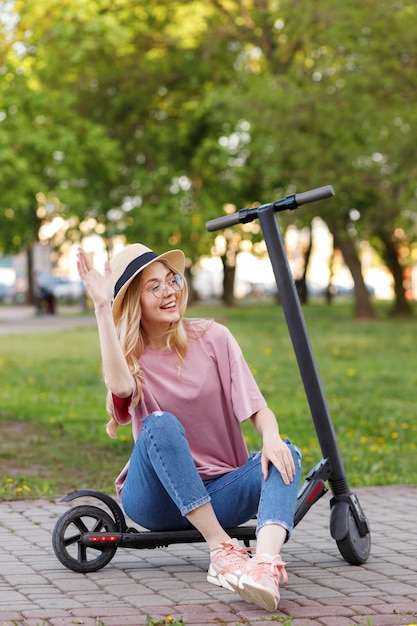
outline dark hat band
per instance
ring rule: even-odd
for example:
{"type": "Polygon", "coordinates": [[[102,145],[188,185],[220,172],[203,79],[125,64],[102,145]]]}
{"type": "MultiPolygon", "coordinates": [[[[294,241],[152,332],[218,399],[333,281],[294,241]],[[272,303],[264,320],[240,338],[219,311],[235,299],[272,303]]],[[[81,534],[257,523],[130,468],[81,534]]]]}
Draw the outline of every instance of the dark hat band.
{"type": "Polygon", "coordinates": [[[129,281],[134,275],[140,271],[142,267],[158,257],[156,253],[152,251],[149,251],[134,259],[129,263],[124,271],[120,277],[117,281],[115,285],[114,292],[114,298],[116,298],[117,294],[127,281],[129,281]]]}

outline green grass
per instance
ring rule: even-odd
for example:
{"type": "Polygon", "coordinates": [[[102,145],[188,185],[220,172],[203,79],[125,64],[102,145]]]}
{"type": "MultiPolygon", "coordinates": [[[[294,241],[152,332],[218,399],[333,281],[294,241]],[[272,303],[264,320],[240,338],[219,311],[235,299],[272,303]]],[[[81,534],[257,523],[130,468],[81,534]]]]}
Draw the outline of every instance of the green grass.
{"type": "MultiPolygon", "coordinates": [[[[132,444],[129,427],[119,429],[119,439],[115,441],[107,437],[104,428],[107,418],[104,407],[105,389],[102,381],[97,333],[94,329],[80,329],[58,333],[2,336],[0,358],[0,500],[39,496],[54,497],[73,489],[89,487],[113,493],[113,480],[129,456],[132,444]]],[[[415,459],[417,439],[417,377],[416,320],[391,319],[382,308],[378,321],[358,322],[352,319],[350,305],[336,303],[330,309],[317,303],[306,307],[304,313],[320,376],[332,417],[350,486],[403,484],[415,482],[415,459]]],[[[322,458],[282,310],[274,305],[247,305],[233,309],[202,307],[188,310],[190,316],[210,316],[227,325],[236,336],[269,404],[278,417],[282,435],[287,435],[303,450],[305,473],[322,458]]],[[[248,423],[244,427],[249,449],[258,449],[261,441],[248,423]]]]}

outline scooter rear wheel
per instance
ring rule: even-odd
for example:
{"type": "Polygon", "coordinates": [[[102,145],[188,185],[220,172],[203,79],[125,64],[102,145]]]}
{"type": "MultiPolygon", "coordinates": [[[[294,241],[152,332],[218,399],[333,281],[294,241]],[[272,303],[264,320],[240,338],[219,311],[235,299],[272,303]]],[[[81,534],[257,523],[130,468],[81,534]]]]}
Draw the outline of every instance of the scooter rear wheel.
{"type": "Polygon", "coordinates": [[[98,545],[90,547],[85,545],[82,541],[83,534],[89,532],[97,533],[102,532],[113,532],[117,529],[115,523],[108,513],[97,507],[89,505],[80,505],[67,510],[57,521],[53,531],[52,542],[54,551],[59,561],[67,568],[77,572],[85,573],[99,570],[109,563],[117,550],[117,545],[98,545]]]}

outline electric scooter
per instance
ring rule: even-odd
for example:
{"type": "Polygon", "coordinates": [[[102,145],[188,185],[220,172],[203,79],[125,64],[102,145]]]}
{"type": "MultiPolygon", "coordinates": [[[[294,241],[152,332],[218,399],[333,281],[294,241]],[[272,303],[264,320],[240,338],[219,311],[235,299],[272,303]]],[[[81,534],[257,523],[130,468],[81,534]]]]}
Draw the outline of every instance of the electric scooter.
{"type": "Polygon", "coordinates": [[[330,531],[338,546],[340,552],[347,562],[354,564],[363,564],[370,554],[370,526],[357,497],[349,488],[332,421],[326,401],[297,292],[288,261],[276,213],[282,211],[296,209],[302,205],[334,196],[334,188],[329,185],[302,193],[289,195],[283,199],[254,208],[246,209],[209,221],[205,226],[211,232],[238,224],[248,223],[258,218],[273,269],[277,287],[307,398],[322,452],[323,458],[309,473],[299,494],[295,520],[299,521],[311,506],[311,499],[315,502],[323,493],[326,481],[330,485],[333,496],[331,500],[330,531]]]}
{"type": "MultiPolygon", "coordinates": [[[[319,376],[298,296],[291,273],[276,213],[285,210],[293,210],[304,204],[324,199],[335,195],[332,186],[325,186],[302,193],[290,195],[280,200],[254,208],[246,209],[206,222],[207,230],[211,232],[259,219],[274,273],[278,290],[323,457],[308,473],[298,494],[293,526],[298,525],[308,511],[328,490],[328,484],[332,492],[330,503],[330,532],[343,558],[352,565],[364,564],[369,557],[371,544],[369,523],[356,496],[349,488],[334,429],[319,376]]],[[[59,518],[54,527],[52,541],[54,551],[59,561],[70,570],[84,573],[99,570],[109,563],[120,547],[140,549],[162,547],[177,543],[204,542],[203,536],[196,530],[166,531],[157,532],[128,527],[124,513],[116,500],[104,493],[93,489],[84,489],[71,492],[62,498],[60,502],[70,502],[79,498],[95,499],[106,506],[109,511],[89,503],[70,508],[59,518]]],[[[229,535],[243,541],[247,547],[255,537],[255,523],[250,523],[226,530],[229,535]]]]}

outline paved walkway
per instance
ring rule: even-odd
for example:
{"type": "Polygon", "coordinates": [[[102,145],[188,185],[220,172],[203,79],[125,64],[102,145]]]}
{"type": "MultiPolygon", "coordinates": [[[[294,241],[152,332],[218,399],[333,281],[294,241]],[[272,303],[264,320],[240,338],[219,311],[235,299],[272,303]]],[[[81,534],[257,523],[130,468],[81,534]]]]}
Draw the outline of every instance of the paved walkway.
{"type": "Polygon", "coordinates": [[[57,314],[53,315],[45,314],[37,315],[35,307],[27,306],[0,306],[0,335],[4,335],[58,331],[66,329],[96,325],[95,316],[77,306],[68,306],[57,304],[57,314]]]}
{"type": "MultiPolygon", "coordinates": [[[[45,501],[0,502],[0,626],[70,626],[74,624],[89,626],[146,626],[149,615],[153,622],[164,623],[168,615],[183,619],[186,626],[241,626],[248,624],[263,626],[279,623],[289,626],[404,626],[417,623],[417,486],[358,488],[357,494],[371,525],[372,550],[368,561],[362,566],[351,566],[342,558],[329,531],[329,494],[314,505],[296,529],[282,556],[288,564],[289,584],[283,587],[279,610],[273,615],[241,601],[238,595],[206,583],[208,553],[204,544],[180,544],[152,550],[119,549],[110,563],[103,570],[88,574],[79,574],[67,569],[58,562],[52,549],[51,536],[56,521],[69,505],[45,501]]],[[[0,307],[0,334],[46,331],[95,324],[94,316],[58,315],[37,317],[33,309],[0,307]]]]}
{"type": "Polygon", "coordinates": [[[279,610],[273,615],[240,600],[239,596],[205,582],[209,559],[205,544],[180,544],[152,550],[119,548],[109,565],[96,573],[80,574],[67,569],[56,560],[51,543],[52,531],[56,521],[69,505],[44,501],[3,502],[0,506],[0,625],[61,626],[80,624],[87,626],[141,626],[147,624],[147,614],[156,622],[170,616],[183,619],[186,626],[232,626],[250,624],[269,626],[274,623],[296,626],[391,626],[417,624],[417,487],[358,488],[357,494],[371,525],[372,551],[368,561],[361,566],[350,566],[341,556],[329,532],[329,494],[315,504],[295,530],[282,556],[290,563],[287,567],[290,582],[283,587],[279,610]]]}

